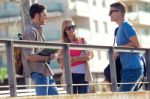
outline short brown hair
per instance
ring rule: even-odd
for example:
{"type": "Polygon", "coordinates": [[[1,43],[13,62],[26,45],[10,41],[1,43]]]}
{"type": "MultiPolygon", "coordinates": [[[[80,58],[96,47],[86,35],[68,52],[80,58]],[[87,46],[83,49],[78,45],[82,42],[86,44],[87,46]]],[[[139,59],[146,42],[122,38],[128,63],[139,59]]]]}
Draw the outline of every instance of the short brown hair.
{"type": "Polygon", "coordinates": [[[46,6],[42,4],[36,3],[35,3],[32,5],[31,6],[29,10],[30,17],[33,19],[35,16],[35,14],[43,13],[41,12],[44,11],[46,8],[46,6]]]}
{"type": "Polygon", "coordinates": [[[123,15],[124,16],[126,12],[127,7],[126,6],[123,2],[117,2],[113,3],[109,6],[112,7],[119,9],[123,15]]]}

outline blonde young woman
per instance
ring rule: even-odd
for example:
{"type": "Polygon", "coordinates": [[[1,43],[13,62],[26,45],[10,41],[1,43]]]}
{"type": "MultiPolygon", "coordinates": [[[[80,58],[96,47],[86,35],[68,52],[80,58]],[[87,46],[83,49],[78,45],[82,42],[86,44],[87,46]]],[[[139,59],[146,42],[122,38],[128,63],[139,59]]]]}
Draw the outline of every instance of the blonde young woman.
{"type": "MultiPolygon", "coordinates": [[[[92,59],[93,57],[93,53],[92,51],[78,50],[72,50],[74,49],[70,50],[71,64],[72,80],[73,84],[88,84],[91,80],[92,82],[92,76],[88,65],[88,61],[92,59]]],[[[86,44],[86,42],[84,38],[81,38],[77,36],[76,27],[76,26],[73,20],[71,19],[65,19],[62,23],[62,43],[80,44],[86,44]]],[[[90,86],[86,85],[82,86],[84,85],[80,86],[73,86],[73,92],[74,94],[79,93],[87,93],[88,91],[88,87],[90,86]]],[[[62,69],[63,69],[64,65],[63,56],[63,52],[64,51],[60,50],[58,56],[59,54],[59,56],[58,60],[62,69]]]]}

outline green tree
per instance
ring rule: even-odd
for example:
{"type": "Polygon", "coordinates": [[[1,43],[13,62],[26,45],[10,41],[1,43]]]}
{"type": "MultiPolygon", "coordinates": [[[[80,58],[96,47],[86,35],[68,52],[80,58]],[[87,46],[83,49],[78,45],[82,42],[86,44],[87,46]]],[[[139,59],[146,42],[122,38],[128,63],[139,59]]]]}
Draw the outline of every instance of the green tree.
{"type": "Polygon", "coordinates": [[[0,68],[0,81],[2,84],[7,77],[7,68],[3,66],[3,67],[0,68]]]}

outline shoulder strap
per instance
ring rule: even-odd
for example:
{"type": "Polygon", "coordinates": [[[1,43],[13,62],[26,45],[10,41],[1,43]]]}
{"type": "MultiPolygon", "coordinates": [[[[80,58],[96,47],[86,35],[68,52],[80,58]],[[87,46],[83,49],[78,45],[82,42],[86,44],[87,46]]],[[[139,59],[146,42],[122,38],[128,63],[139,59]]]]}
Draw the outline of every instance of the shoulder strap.
{"type": "Polygon", "coordinates": [[[20,33],[18,33],[18,36],[19,40],[22,40],[22,34],[20,33]]]}
{"type": "Polygon", "coordinates": [[[115,46],[115,40],[117,33],[119,27],[118,26],[115,30],[114,35],[114,39],[113,46],[115,46]]]}

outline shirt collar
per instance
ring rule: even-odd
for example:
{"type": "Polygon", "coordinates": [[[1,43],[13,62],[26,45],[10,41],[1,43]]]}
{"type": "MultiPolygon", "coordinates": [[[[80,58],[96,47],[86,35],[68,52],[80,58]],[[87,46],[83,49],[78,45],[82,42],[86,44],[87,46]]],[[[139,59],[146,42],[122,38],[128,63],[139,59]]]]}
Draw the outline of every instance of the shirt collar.
{"type": "Polygon", "coordinates": [[[40,30],[42,30],[42,26],[33,22],[30,23],[37,29],[40,30]]]}

